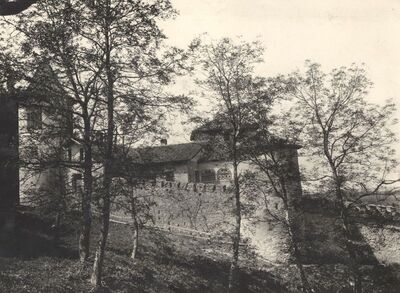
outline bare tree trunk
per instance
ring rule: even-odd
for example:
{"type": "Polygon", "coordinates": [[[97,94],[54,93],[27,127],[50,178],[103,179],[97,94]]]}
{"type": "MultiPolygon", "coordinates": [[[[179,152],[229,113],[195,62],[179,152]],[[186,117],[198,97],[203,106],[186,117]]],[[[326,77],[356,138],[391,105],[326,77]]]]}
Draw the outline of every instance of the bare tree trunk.
{"type": "Polygon", "coordinates": [[[111,191],[113,155],[114,133],[114,77],[111,65],[111,44],[110,35],[111,7],[110,0],[107,0],[106,4],[106,17],[104,26],[105,48],[105,71],[107,80],[106,84],[107,102],[107,140],[104,164],[103,197],[102,222],[101,235],[96,253],[91,280],[92,285],[96,287],[101,286],[102,274],[105,250],[109,229],[109,223],[111,203],[111,191]]]}
{"type": "Polygon", "coordinates": [[[131,215],[133,222],[132,230],[133,234],[133,238],[132,249],[131,258],[134,259],[136,258],[138,248],[139,232],[139,226],[137,218],[136,207],[136,199],[133,197],[131,201],[131,215]]]}
{"type": "Polygon", "coordinates": [[[232,260],[229,273],[228,282],[228,293],[231,293],[237,291],[236,289],[235,280],[238,266],[239,250],[240,242],[241,220],[241,212],[240,189],[239,182],[238,167],[235,159],[234,166],[234,177],[235,193],[234,191],[235,199],[235,225],[233,239],[233,253],[232,260]]]}
{"type": "Polygon", "coordinates": [[[82,214],[80,231],[79,240],[79,254],[80,260],[82,264],[88,259],[90,251],[90,236],[92,219],[91,210],[91,206],[93,183],[92,165],[93,165],[92,159],[91,138],[91,133],[90,120],[88,117],[87,109],[85,107],[83,115],[86,119],[84,119],[84,143],[85,147],[84,168],[83,180],[84,182],[84,188],[83,192],[81,196],[81,204],[82,214]]]}
{"type": "Polygon", "coordinates": [[[136,223],[135,221],[132,228],[133,232],[133,243],[131,257],[133,259],[135,259],[137,254],[138,247],[139,233],[139,229],[137,221],[136,223]]]}
{"type": "Polygon", "coordinates": [[[293,222],[292,222],[288,204],[286,200],[283,200],[285,209],[286,211],[286,223],[289,236],[290,240],[290,248],[297,268],[300,274],[300,277],[302,285],[302,291],[303,293],[307,293],[311,292],[310,286],[302,263],[300,257],[300,252],[298,244],[297,239],[296,233],[293,228],[294,226],[293,222]]]}
{"type": "Polygon", "coordinates": [[[342,228],[343,234],[345,238],[345,243],[346,249],[349,255],[350,265],[350,269],[352,272],[354,280],[353,291],[355,293],[362,293],[362,277],[359,268],[357,260],[357,255],[356,250],[353,243],[355,239],[351,230],[350,225],[349,218],[347,210],[342,193],[340,180],[335,168],[332,167],[332,171],[334,175],[336,188],[335,192],[337,201],[338,201],[340,210],[340,219],[342,224],[342,228]]]}
{"type": "Polygon", "coordinates": [[[58,192],[57,210],[53,227],[53,241],[55,248],[59,245],[61,221],[63,213],[65,213],[67,209],[65,201],[66,194],[66,190],[65,173],[61,166],[58,166],[57,170],[58,172],[58,187],[56,192],[58,192]]]}
{"type": "Polygon", "coordinates": [[[139,231],[138,226],[137,224],[134,224],[133,231],[133,246],[131,256],[132,259],[135,259],[137,254],[138,246],[139,231]]]}
{"type": "Polygon", "coordinates": [[[91,284],[96,287],[100,287],[101,285],[102,274],[105,251],[109,228],[110,203],[110,196],[105,196],[103,203],[102,214],[101,229],[101,233],[99,241],[97,250],[96,251],[94,263],[93,270],[91,278],[91,284]]]}
{"type": "Polygon", "coordinates": [[[53,234],[53,240],[54,246],[58,247],[60,236],[60,229],[61,217],[61,213],[62,212],[58,211],[55,218],[53,234]]]}
{"type": "MultiPolygon", "coordinates": [[[[108,236],[109,228],[109,224],[111,204],[111,190],[112,176],[111,172],[112,164],[112,157],[113,135],[113,113],[109,114],[109,122],[108,120],[109,127],[107,137],[107,150],[105,164],[104,168],[103,191],[102,197],[103,201],[102,211],[101,216],[101,233],[96,252],[95,257],[91,279],[91,283],[96,287],[101,286],[102,274],[105,251],[108,236]]],[[[112,105],[114,103],[111,101],[112,105]]]]}
{"type": "Polygon", "coordinates": [[[341,205],[341,213],[342,229],[345,236],[346,248],[348,252],[350,260],[350,268],[353,275],[354,282],[353,289],[353,293],[362,293],[362,276],[359,267],[357,259],[357,253],[353,243],[355,239],[351,231],[350,224],[348,220],[347,208],[344,205],[343,199],[341,205]]]}
{"type": "Polygon", "coordinates": [[[362,276],[358,266],[357,255],[356,249],[353,243],[355,239],[350,227],[349,217],[342,190],[342,180],[338,173],[338,169],[329,151],[327,133],[324,133],[324,154],[327,159],[334,179],[335,189],[335,193],[336,199],[339,205],[340,211],[340,218],[342,225],[342,229],[345,239],[345,243],[346,249],[349,255],[350,264],[350,268],[352,272],[354,280],[353,291],[355,293],[362,293],[362,276]]]}
{"type": "Polygon", "coordinates": [[[354,245],[355,238],[351,229],[350,225],[348,212],[346,207],[342,193],[340,180],[337,174],[336,170],[332,170],[335,176],[336,191],[335,189],[337,201],[339,202],[340,212],[340,218],[342,225],[342,229],[345,239],[345,243],[346,249],[349,255],[350,264],[350,268],[352,272],[354,280],[353,291],[355,293],[362,293],[362,276],[359,268],[356,249],[354,245]]]}
{"type": "MultiPolygon", "coordinates": [[[[91,282],[95,287],[99,287],[101,285],[102,273],[105,250],[109,229],[109,225],[111,202],[111,188],[112,176],[111,172],[112,156],[113,134],[113,113],[109,114],[109,125],[107,143],[107,151],[104,170],[103,191],[103,204],[101,218],[101,233],[100,238],[97,249],[91,278],[91,282]]],[[[110,104],[113,104],[112,100],[110,104]]]]}

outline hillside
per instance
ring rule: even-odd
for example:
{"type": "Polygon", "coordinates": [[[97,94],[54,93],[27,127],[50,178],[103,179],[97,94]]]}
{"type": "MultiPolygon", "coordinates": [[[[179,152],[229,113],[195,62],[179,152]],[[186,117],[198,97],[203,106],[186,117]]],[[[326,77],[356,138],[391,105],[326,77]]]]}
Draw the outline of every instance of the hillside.
{"type": "MultiPolygon", "coordinates": [[[[229,269],[229,245],[218,243],[213,244],[206,240],[174,234],[152,229],[142,230],[138,258],[134,260],[129,259],[130,245],[130,230],[128,225],[112,223],[110,233],[105,266],[103,292],[152,292],[156,293],[183,292],[226,292],[227,273],[229,269]]],[[[91,288],[88,280],[90,275],[91,263],[78,275],[78,254],[76,250],[77,235],[75,230],[68,226],[63,227],[60,245],[56,249],[51,238],[51,227],[50,223],[29,212],[20,215],[18,219],[20,228],[17,234],[17,242],[14,256],[0,258],[0,292],[20,293],[25,292],[90,292],[91,288]]],[[[239,276],[240,292],[298,292],[295,266],[280,264],[273,265],[258,259],[250,252],[246,252],[246,261],[242,261],[239,276]]],[[[307,269],[316,292],[337,292],[338,284],[342,282],[344,272],[340,266],[331,266],[317,267],[309,266],[307,269]]],[[[382,289],[367,292],[399,292],[394,286],[394,280],[387,274],[387,270],[382,268],[386,279],[382,279],[379,285],[376,281],[374,286],[382,289]]],[[[98,225],[95,222],[92,244],[92,248],[96,243],[98,225]]]]}

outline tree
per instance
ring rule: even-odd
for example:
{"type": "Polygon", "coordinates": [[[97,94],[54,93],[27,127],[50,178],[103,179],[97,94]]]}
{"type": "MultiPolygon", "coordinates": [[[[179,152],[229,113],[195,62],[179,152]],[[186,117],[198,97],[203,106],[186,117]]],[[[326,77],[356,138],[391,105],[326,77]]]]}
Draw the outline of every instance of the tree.
{"type": "Polygon", "coordinates": [[[241,145],[242,157],[255,167],[255,171],[247,170],[243,177],[244,191],[246,202],[249,207],[250,216],[256,216],[252,220],[256,222],[262,220],[257,213],[259,207],[264,205],[264,210],[260,217],[265,217],[270,221],[283,226],[287,236],[289,251],[299,271],[303,292],[311,292],[302,261],[301,249],[303,233],[302,221],[303,214],[300,208],[302,196],[302,190],[299,170],[297,149],[299,149],[298,140],[300,129],[290,124],[288,112],[282,115],[273,114],[272,107],[282,108],[287,99],[287,95],[290,91],[290,87],[286,84],[283,75],[272,78],[264,79],[252,90],[258,89],[257,99],[250,100],[246,105],[247,109],[246,120],[256,126],[253,132],[247,134],[241,145]]]}
{"type": "MultiPolygon", "coordinates": [[[[299,272],[302,286],[302,293],[312,292],[310,287],[303,264],[301,249],[303,233],[302,220],[303,214],[300,210],[302,193],[297,158],[297,145],[277,139],[268,131],[267,133],[258,132],[256,142],[248,142],[248,158],[257,168],[257,172],[248,172],[246,175],[246,184],[251,187],[255,188],[255,194],[262,194],[262,201],[260,205],[264,205],[267,216],[272,221],[282,225],[286,231],[289,249],[290,253],[299,272]],[[282,204],[282,209],[278,208],[279,203],[276,199],[280,200],[282,204]]],[[[260,202],[260,198],[255,198],[254,202],[260,202]]]]}
{"type": "Polygon", "coordinates": [[[233,236],[233,253],[229,276],[228,291],[232,292],[236,289],[234,285],[235,276],[238,265],[239,253],[239,247],[241,236],[242,209],[240,179],[238,167],[243,158],[241,154],[241,146],[252,128],[251,111],[250,105],[255,103],[259,100],[263,100],[265,106],[270,105],[272,101],[268,97],[264,95],[264,90],[265,80],[254,76],[254,66],[262,61],[263,49],[258,42],[249,43],[242,41],[235,43],[232,39],[224,38],[219,41],[200,45],[196,57],[205,78],[197,81],[200,86],[209,90],[217,102],[217,109],[216,122],[221,128],[225,128],[227,149],[229,158],[232,161],[233,173],[234,210],[235,222],[233,236]]]}
{"type": "Polygon", "coordinates": [[[54,232],[55,242],[58,243],[59,229],[63,217],[69,215],[74,208],[74,197],[68,183],[68,168],[79,167],[79,161],[74,163],[68,155],[72,132],[72,121],[63,114],[69,112],[70,106],[68,98],[62,93],[62,89],[58,88],[60,95],[56,95],[55,87],[50,93],[46,89],[46,84],[56,84],[54,73],[51,68],[41,63],[29,79],[29,85],[19,103],[19,155],[21,194],[23,198],[23,203],[32,205],[42,214],[55,217],[54,232]]]}
{"type": "Polygon", "coordinates": [[[136,260],[138,249],[141,230],[147,222],[154,222],[152,212],[152,208],[157,205],[154,199],[154,195],[150,192],[145,184],[142,184],[132,178],[132,174],[127,174],[127,176],[116,178],[113,179],[113,189],[117,194],[113,203],[116,209],[117,210],[122,211],[130,216],[131,220],[132,238],[132,248],[130,257],[136,260]]]}
{"type": "Polygon", "coordinates": [[[83,6],[82,0],[75,3],[68,1],[40,1],[28,12],[19,16],[17,20],[10,23],[17,31],[23,33],[20,42],[20,49],[24,54],[27,64],[35,59],[43,59],[52,69],[57,82],[47,83],[42,83],[41,86],[49,96],[55,99],[60,97],[69,99],[70,107],[59,112],[64,118],[73,120],[74,132],[71,137],[83,145],[85,155],[80,167],[83,171],[83,179],[84,185],[81,202],[82,217],[80,225],[79,248],[80,259],[83,265],[89,256],[91,221],[91,201],[93,189],[93,159],[92,152],[93,142],[96,137],[95,132],[100,91],[99,82],[103,67],[94,56],[96,52],[91,50],[87,45],[84,37],[76,38],[76,32],[82,28],[83,24],[78,12],[83,6]]]}
{"type": "Polygon", "coordinates": [[[91,281],[94,286],[100,286],[105,249],[108,234],[111,199],[112,168],[114,160],[114,152],[116,119],[115,112],[131,113],[133,118],[131,122],[140,122],[143,117],[140,113],[150,108],[154,109],[176,105],[190,104],[190,100],[182,96],[168,95],[162,90],[162,86],[171,83],[171,76],[178,74],[184,70],[183,62],[187,57],[184,51],[173,48],[163,54],[159,53],[160,43],[165,37],[157,26],[157,20],[169,18],[175,13],[168,0],[144,2],[140,1],[106,0],[102,1],[88,1],[85,8],[87,10],[85,27],[92,33],[92,45],[104,54],[99,56],[104,68],[102,76],[102,83],[104,91],[104,97],[106,129],[106,139],[104,157],[102,201],[102,226],[100,239],[95,259],[91,281]]]}
{"type": "Polygon", "coordinates": [[[100,284],[102,263],[108,231],[108,222],[110,201],[111,169],[114,145],[120,139],[115,137],[115,125],[124,120],[134,125],[139,124],[135,129],[140,129],[144,125],[164,116],[166,107],[170,109],[181,102],[190,108],[191,102],[183,96],[169,95],[162,90],[162,86],[171,82],[171,76],[185,69],[182,62],[186,57],[185,51],[174,48],[160,52],[160,41],[165,38],[157,26],[156,20],[169,17],[174,13],[168,1],[157,1],[146,3],[139,1],[48,1],[38,3],[35,10],[20,19],[16,26],[26,37],[23,47],[26,53],[34,57],[38,54],[48,56],[49,62],[53,65],[62,86],[73,102],[72,112],[75,122],[74,138],[84,144],[85,154],[82,166],[84,170],[84,191],[82,195],[82,224],[80,242],[80,257],[83,263],[89,255],[89,241],[91,221],[91,205],[93,189],[93,146],[96,141],[100,147],[95,146],[104,164],[103,187],[100,192],[103,224],[102,235],[97,253],[92,281],[96,286],[100,284]]]}
{"type": "Polygon", "coordinates": [[[6,46],[0,46],[0,55],[0,199],[0,244],[3,248],[1,253],[7,253],[11,250],[5,248],[13,249],[14,238],[13,235],[15,224],[15,209],[18,202],[18,110],[17,101],[20,93],[20,89],[17,84],[22,78],[18,69],[17,71],[18,60],[8,51],[6,46]]]}
{"type": "Polygon", "coordinates": [[[382,106],[369,103],[365,99],[371,86],[364,69],[354,65],[348,68],[343,67],[332,70],[328,75],[322,72],[319,65],[314,63],[307,63],[307,70],[304,74],[292,73],[286,81],[286,85],[291,89],[287,95],[294,99],[296,105],[291,112],[303,125],[302,137],[306,148],[312,156],[315,166],[318,166],[319,177],[326,188],[326,194],[332,195],[337,202],[345,245],[349,258],[349,266],[352,272],[354,284],[353,288],[355,293],[362,292],[362,276],[358,264],[362,254],[361,248],[357,244],[357,239],[352,228],[352,222],[348,210],[354,205],[361,202],[365,197],[378,194],[386,194],[397,180],[390,180],[388,176],[397,163],[394,159],[393,143],[397,140],[390,128],[393,122],[394,104],[389,102],[382,106]]]}

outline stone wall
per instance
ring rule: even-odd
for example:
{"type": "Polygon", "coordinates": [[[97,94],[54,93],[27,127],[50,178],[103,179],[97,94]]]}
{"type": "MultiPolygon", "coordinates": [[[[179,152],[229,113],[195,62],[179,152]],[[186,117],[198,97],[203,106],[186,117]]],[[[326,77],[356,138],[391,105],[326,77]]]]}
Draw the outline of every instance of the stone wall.
{"type": "MultiPolygon", "coordinates": [[[[353,232],[356,237],[356,242],[362,252],[359,259],[364,263],[371,264],[378,263],[400,263],[400,252],[398,249],[398,244],[400,240],[400,212],[393,207],[370,204],[361,204],[350,208],[351,221],[355,224],[352,226],[353,232]]],[[[327,200],[309,199],[303,199],[303,209],[305,224],[305,253],[308,262],[318,262],[322,263],[343,262],[347,261],[347,255],[341,231],[341,224],[339,220],[339,211],[333,202],[327,200]]]]}
{"type": "MultiPolygon", "coordinates": [[[[138,186],[134,189],[135,197],[141,198],[150,197],[156,203],[151,210],[151,215],[154,221],[154,225],[165,228],[179,228],[189,231],[193,230],[208,233],[211,238],[222,240],[226,242],[231,240],[234,221],[233,213],[234,203],[232,191],[230,186],[198,183],[157,182],[154,186],[150,184],[138,186]]],[[[242,221],[242,238],[247,247],[251,249],[265,259],[272,262],[284,262],[289,258],[285,230],[281,224],[275,221],[265,213],[264,208],[256,205],[256,207],[251,209],[251,213],[244,213],[242,221]]],[[[115,207],[113,214],[124,218],[129,218],[130,214],[115,207]]],[[[272,198],[274,208],[281,209],[282,205],[272,198]]],[[[244,196],[243,203],[247,204],[244,196]]]]}
{"type": "Polygon", "coordinates": [[[399,249],[400,237],[400,225],[393,225],[389,224],[383,225],[372,222],[368,222],[370,223],[359,224],[358,228],[361,234],[372,251],[376,260],[380,263],[385,264],[400,264],[400,253],[399,249]]]}
{"type": "MultiPolygon", "coordinates": [[[[213,237],[229,241],[230,232],[233,226],[233,197],[230,187],[222,185],[167,182],[157,182],[157,185],[145,185],[135,188],[135,196],[139,197],[150,196],[156,204],[152,208],[151,212],[155,225],[166,228],[170,227],[209,233],[213,237]]],[[[300,222],[304,227],[302,244],[303,254],[307,263],[330,263],[345,262],[347,257],[344,247],[343,238],[340,233],[340,225],[334,205],[329,202],[311,202],[305,199],[299,214],[304,220],[300,222]]],[[[289,255],[287,232],[283,224],[270,215],[283,215],[282,204],[281,200],[271,194],[268,199],[269,213],[260,201],[247,201],[248,196],[244,190],[243,203],[247,212],[243,214],[243,221],[242,232],[247,244],[264,259],[274,263],[280,263],[288,261],[289,255]]],[[[359,236],[359,241],[363,248],[365,263],[400,263],[400,253],[397,246],[400,241],[400,226],[397,220],[398,212],[390,208],[369,205],[355,207],[352,211],[353,219],[356,223],[355,228],[359,236]]],[[[120,213],[121,216],[130,217],[126,214],[120,213]]]]}

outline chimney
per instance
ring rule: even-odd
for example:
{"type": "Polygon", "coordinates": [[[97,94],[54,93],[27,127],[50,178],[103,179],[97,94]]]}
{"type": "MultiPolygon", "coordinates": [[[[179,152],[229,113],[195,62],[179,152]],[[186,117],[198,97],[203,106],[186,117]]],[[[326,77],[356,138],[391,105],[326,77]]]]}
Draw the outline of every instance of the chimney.
{"type": "Polygon", "coordinates": [[[160,144],[163,145],[167,145],[167,139],[164,138],[160,140],[160,144]]]}

